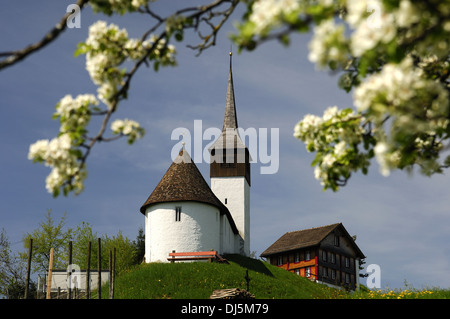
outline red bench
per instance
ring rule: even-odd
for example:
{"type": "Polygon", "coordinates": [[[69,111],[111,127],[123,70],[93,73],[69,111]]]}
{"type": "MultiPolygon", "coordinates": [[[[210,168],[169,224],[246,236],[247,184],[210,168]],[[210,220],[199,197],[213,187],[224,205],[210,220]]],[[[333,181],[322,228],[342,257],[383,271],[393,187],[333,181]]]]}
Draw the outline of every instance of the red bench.
{"type": "Polygon", "coordinates": [[[218,262],[227,263],[226,259],[225,259],[219,255],[217,251],[213,251],[191,252],[176,252],[173,249],[172,253],[169,253],[169,258],[167,258],[167,260],[172,262],[172,263],[176,261],[188,261],[203,260],[207,260],[210,262],[216,261],[218,262]]]}

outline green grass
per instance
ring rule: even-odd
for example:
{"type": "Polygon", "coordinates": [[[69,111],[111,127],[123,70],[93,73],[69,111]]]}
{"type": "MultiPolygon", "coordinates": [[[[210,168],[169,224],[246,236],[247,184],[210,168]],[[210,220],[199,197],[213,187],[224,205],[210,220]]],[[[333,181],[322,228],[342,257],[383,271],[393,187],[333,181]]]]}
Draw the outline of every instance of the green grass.
{"type": "MultiPolygon", "coordinates": [[[[247,268],[250,278],[250,291],[258,299],[363,299],[374,298],[378,299],[417,298],[450,298],[450,290],[438,290],[395,292],[375,292],[364,289],[358,292],[350,293],[318,284],[294,274],[261,261],[236,255],[226,256],[230,264],[196,262],[192,263],[152,263],[136,266],[118,275],[115,281],[115,299],[208,299],[215,289],[235,288],[246,289],[245,275],[247,268]]],[[[107,284],[102,290],[102,297],[108,298],[108,289],[107,284]]]]}

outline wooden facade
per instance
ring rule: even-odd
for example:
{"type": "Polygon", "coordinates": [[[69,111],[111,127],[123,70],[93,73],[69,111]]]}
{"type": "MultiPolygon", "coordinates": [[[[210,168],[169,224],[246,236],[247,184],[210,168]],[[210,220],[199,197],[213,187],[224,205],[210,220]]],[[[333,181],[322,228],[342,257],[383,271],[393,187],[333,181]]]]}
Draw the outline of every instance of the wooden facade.
{"type": "Polygon", "coordinates": [[[287,233],[281,237],[260,256],[266,257],[269,263],[315,281],[335,286],[343,287],[353,290],[357,289],[359,285],[359,261],[365,257],[355,243],[354,238],[350,237],[341,223],[327,226],[294,232],[287,233]]]}
{"type": "Polygon", "coordinates": [[[244,176],[246,179],[249,185],[251,185],[250,170],[250,157],[249,152],[247,148],[236,148],[232,149],[211,149],[210,177],[227,177],[244,176]]]}

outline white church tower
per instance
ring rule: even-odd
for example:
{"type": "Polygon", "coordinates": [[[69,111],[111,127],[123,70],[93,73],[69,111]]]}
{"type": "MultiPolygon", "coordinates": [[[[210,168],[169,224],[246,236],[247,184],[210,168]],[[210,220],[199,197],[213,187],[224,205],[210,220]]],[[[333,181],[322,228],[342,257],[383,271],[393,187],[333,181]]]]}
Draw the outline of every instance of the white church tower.
{"type": "Polygon", "coordinates": [[[239,232],[239,241],[236,251],[243,255],[250,256],[250,187],[251,183],[250,176],[250,157],[248,149],[242,141],[239,135],[234,92],[232,70],[232,54],[230,51],[230,63],[228,83],[224,120],[222,132],[220,136],[210,148],[211,157],[210,166],[211,189],[217,197],[229,210],[239,232]]]}

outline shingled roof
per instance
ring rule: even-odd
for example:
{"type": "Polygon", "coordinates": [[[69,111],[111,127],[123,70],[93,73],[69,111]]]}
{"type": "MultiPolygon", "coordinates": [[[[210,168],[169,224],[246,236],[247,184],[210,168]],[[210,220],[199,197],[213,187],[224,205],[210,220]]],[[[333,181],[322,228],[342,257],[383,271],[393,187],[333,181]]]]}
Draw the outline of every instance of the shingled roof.
{"type": "Polygon", "coordinates": [[[234,233],[238,233],[235,223],[228,209],[214,194],[200,172],[188,153],[183,147],[178,156],[174,161],[166,172],[161,180],[140,209],[141,214],[145,214],[147,207],[159,203],[185,201],[193,201],[200,202],[212,205],[218,208],[222,214],[226,214],[234,233]]]}
{"type": "MultiPolygon", "coordinates": [[[[341,223],[337,223],[333,224],[319,227],[296,231],[288,232],[283,235],[262,253],[260,257],[266,257],[278,253],[319,245],[322,240],[338,227],[344,232],[346,236],[353,240],[344,227],[341,223]]],[[[361,259],[365,257],[356,244],[353,245],[361,259]]]]}
{"type": "Polygon", "coordinates": [[[218,138],[210,148],[211,149],[241,148],[245,149],[246,147],[239,136],[238,127],[235,98],[233,81],[232,68],[232,54],[230,51],[230,62],[228,83],[227,90],[225,110],[223,126],[221,135],[218,138]]]}

